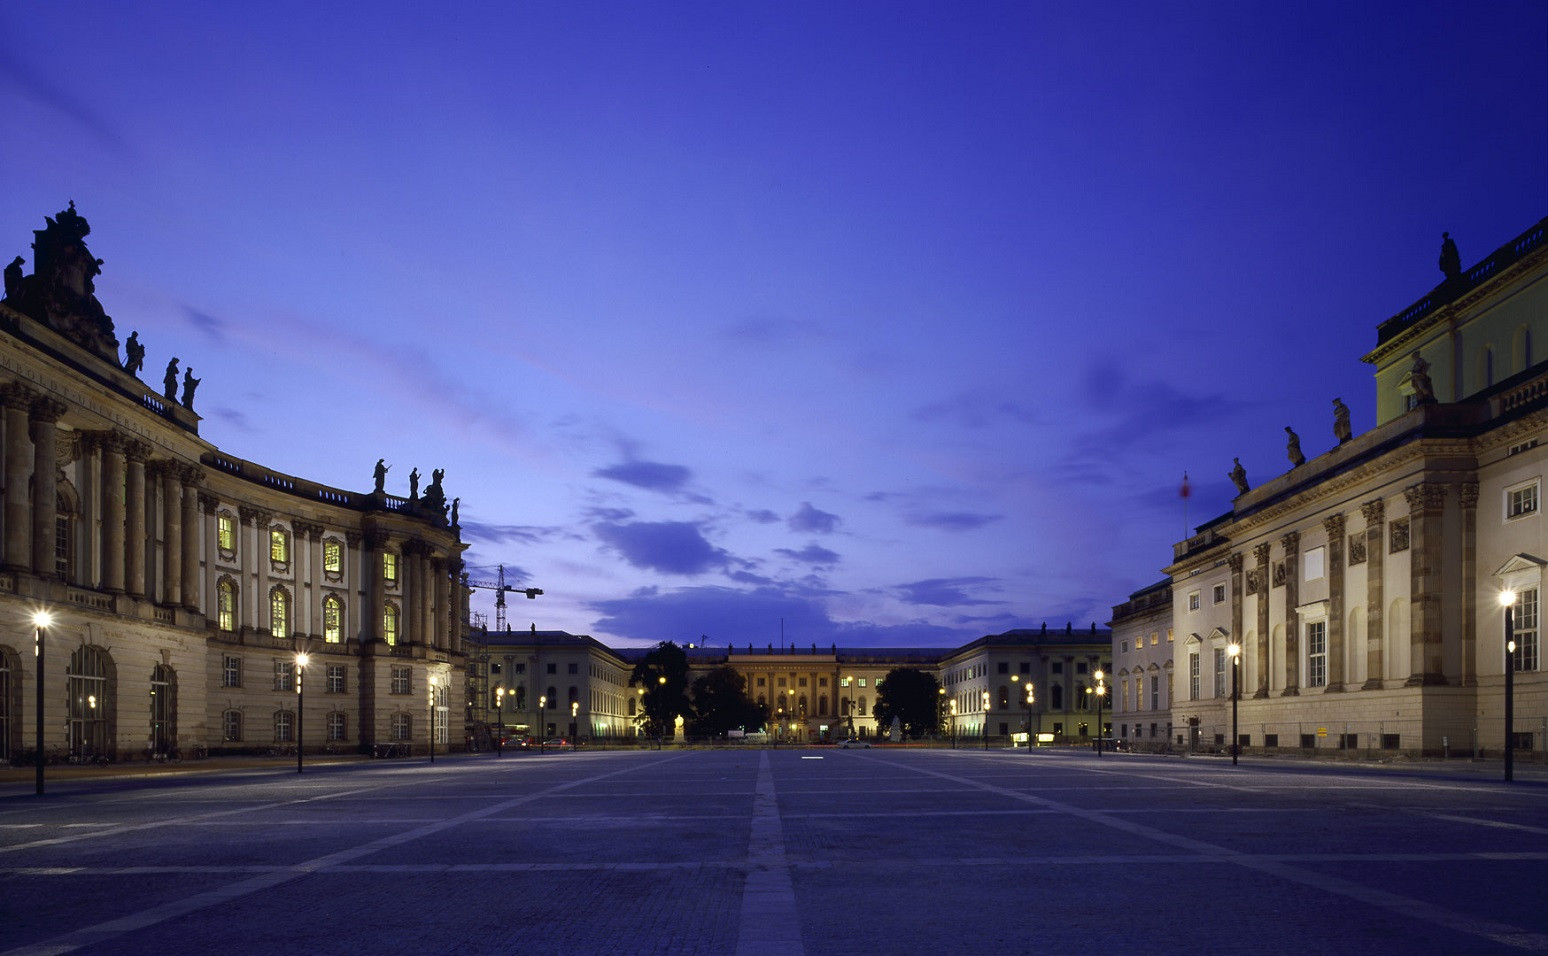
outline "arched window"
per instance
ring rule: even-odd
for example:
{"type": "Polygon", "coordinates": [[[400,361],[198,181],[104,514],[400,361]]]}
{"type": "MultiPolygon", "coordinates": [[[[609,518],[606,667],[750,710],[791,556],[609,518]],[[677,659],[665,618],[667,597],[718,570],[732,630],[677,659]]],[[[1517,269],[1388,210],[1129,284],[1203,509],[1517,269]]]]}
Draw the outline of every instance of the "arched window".
{"type": "Polygon", "coordinates": [[[575,703],[579,701],[578,688],[572,685],[568,690],[568,703],[575,703]]]}
{"type": "Polygon", "coordinates": [[[284,567],[290,561],[290,539],[288,529],[280,525],[273,525],[270,529],[270,556],[272,564],[278,567],[284,567]]]}
{"type": "Polygon", "coordinates": [[[342,643],[342,603],[337,596],[330,594],[324,598],[322,606],[323,616],[323,632],[325,643],[342,643]]]}
{"type": "Polygon", "coordinates": [[[630,718],[637,716],[637,706],[635,698],[631,697],[628,699],[627,714],[630,718]]]}
{"type": "Polygon", "coordinates": [[[173,670],[165,665],[156,665],[153,669],[150,680],[150,746],[153,753],[166,754],[177,746],[176,718],[177,686],[173,670]]]}
{"type": "Polygon", "coordinates": [[[75,545],[76,519],[80,512],[77,495],[69,482],[61,481],[57,489],[54,552],[54,569],[56,577],[63,581],[75,581],[75,545]]]}
{"type": "Polygon", "coordinates": [[[270,630],[272,635],[276,637],[290,637],[290,597],[287,591],[282,587],[275,587],[270,594],[270,630]]]}
{"type": "Polygon", "coordinates": [[[109,751],[109,718],[115,711],[113,696],[114,686],[112,662],[105,649],[94,645],[86,645],[79,648],[71,655],[67,673],[68,715],[68,738],[71,753],[111,755],[109,751]]]}
{"type": "Polygon", "coordinates": [[[217,619],[218,627],[221,631],[232,632],[236,630],[237,586],[229,576],[222,576],[217,585],[217,619]]]}
{"type": "Polygon", "coordinates": [[[231,709],[223,712],[222,719],[222,728],[223,740],[230,742],[240,742],[243,738],[243,716],[240,710],[231,709]]]}
{"type": "Polygon", "coordinates": [[[382,637],[389,646],[395,646],[398,640],[398,628],[399,612],[396,606],[389,603],[383,608],[382,637]]]}
{"type": "Polygon", "coordinates": [[[828,712],[828,696],[825,694],[818,696],[818,713],[825,716],[828,712]]]}

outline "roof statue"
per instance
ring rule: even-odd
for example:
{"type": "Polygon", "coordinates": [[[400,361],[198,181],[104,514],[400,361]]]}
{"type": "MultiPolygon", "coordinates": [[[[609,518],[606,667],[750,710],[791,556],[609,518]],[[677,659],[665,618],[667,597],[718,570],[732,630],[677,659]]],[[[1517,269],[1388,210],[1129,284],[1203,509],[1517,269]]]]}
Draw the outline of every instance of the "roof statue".
{"type": "Polygon", "coordinates": [[[138,341],[137,331],[133,331],[125,344],[126,359],[123,367],[128,374],[137,376],[144,363],[145,351],[143,344],[138,341]]]}
{"type": "Polygon", "coordinates": [[[178,357],[173,357],[167,365],[163,381],[165,398],[171,401],[175,401],[177,396],[178,357]]]}
{"type": "Polygon", "coordinates": [[[1288,437],[1287,446],[1287,453],[1293,467],[1303,465],[1306,459],[1301,449],[1298,434],[1289,426],[1284,426],[1288,437]]]}
{"type": "Polygon", "coordinates": [[[1448,280],[1457,279],[1461,273],[1461,262],[1459,252],[1455,243],[1450,237],[1448,232],[1443,232],[1443,241],[1438,263],[1440,269],[1448,280]]]}
{"type": "Polygon", "coordinates": [[[5,270],[5,301],[16,310],[45,325],[103,359],[118,365],[118,343],[111,320],[95,296],[94,278],[101,272],[102,261],[92,256],[84,241],[90,230],[88,222],[77,213],[72,200],[69,207],[54,217],[46,217],[46,229],[34,231],[33,255],[34,273],[28,277],[21,274],[22,258],[17,256],[5,270]]]}
{"type": "Polygon", "coordinates": [[[1233,458],[1234,465],[1233,469],[1229,472],[1229,477],[1235,485],[1239,495],[1246,494],[1250,489],[1244,468],[1241,464],[1239,458],[1233,458]]]}
{"type": "Polygon", "coordinates": [[[1335,420],[1334,429],[1337,440],[1341,444],[1351,440],[1352,434],[1349,409],[1339,398],[1335,398],[1333,402],[1335,413],[1335,420]]]}

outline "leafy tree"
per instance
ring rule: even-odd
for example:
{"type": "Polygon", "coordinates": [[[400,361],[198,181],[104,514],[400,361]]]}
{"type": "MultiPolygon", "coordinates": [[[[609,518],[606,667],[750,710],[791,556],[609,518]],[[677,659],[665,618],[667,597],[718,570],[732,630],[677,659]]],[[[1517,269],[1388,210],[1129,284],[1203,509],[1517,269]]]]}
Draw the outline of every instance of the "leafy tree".
{"type": "Polygon", "coordinates": [[[940,724],[939,692],[941,688],[934,675],[915,668],[904,667],[890,670],[877,689],[877,699],[872,710],[880,732],[885,733],[896,716],[905,733],[914,738],[936,732],[940,724]]]}
{"type": "Polygon", "coordinates": [[[641,725],[642,733],[649,736],[671,736],[677,717],[690,718],[694,713],[687,693],[689,668],[686,652],[672,641],[659,642],[634,668],[628,685],[642,687],[644,692],[641,696],[641,712],[636,719],[641,725]]]}
{"type": "Polygon", "coordinates": [[[690,729],[694,735],[719,736],[732,729],[761,730],[766,720],[767,710],[749,697],[742,676],[732,667],[722,665],[693,680],[692,695],[695,716],[690,729]]]}

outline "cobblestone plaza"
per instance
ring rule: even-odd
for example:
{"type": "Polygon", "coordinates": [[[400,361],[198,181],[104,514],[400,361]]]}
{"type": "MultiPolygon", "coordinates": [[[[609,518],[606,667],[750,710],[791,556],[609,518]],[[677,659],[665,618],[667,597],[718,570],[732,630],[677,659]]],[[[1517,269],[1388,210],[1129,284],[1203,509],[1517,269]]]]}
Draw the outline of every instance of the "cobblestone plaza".
{"type": "Polygon", "coordinates": [[[1087,751],[816,749],[574,752],[315,765],[299,776],[290,765],[141,776],[54,777],[44,798],[18,773],[0,783],[0,952],[612,953],[714,954],[1039,953],[1085,949],[1157,952],[1477,953],[1548,950],[1548,919],[1539,890],[1548,866],[1548,774],[1530,767],[1510,786],[1456,763],[1402,769],[1092,754],[1087,751]]]}

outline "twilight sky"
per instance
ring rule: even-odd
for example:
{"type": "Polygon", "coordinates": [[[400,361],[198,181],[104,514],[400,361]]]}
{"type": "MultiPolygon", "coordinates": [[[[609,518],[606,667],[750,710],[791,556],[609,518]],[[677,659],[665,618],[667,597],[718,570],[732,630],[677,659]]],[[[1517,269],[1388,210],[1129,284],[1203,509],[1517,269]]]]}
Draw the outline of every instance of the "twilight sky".
{"type": "Polygon", "coordinates": [[[173,354],[195,370],[202,436],[226,452],[337,487],[369,491],[373,462],[386,456],[389,492],[406,495],[409,470],[443,468],[461,514],[474,579],[493,580],[496,566],[547,595],[510,603],[511,626],[564,629],[620,645],[707,638],[717,645],[795,643],[944,646],[1020,626],[1106,623],[1111,605],[1156,580],[1185,530],[1229,509],[1233,455],[1256,484],[1287,470],[1284,426],[1295,426],[1309,458],[1333,447],[1331,399],[1343,397],[1359,431],[1372,425],[1374,327],[1435,285],[1441,232],[1449,229],[1469,266],[1548,212],[1548,4],[1526,0],[1487,3],[819,2],[94,3],[16,0],[0,7],[0,257],[31,256],[32,231],[74,199],[104,265],[96,288],[122,339],[138,329],[152,385],[173,354]],[[1177,490],[1185,470],[1195,489],[1185,517],[1177,490]]]}

